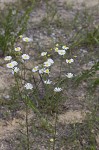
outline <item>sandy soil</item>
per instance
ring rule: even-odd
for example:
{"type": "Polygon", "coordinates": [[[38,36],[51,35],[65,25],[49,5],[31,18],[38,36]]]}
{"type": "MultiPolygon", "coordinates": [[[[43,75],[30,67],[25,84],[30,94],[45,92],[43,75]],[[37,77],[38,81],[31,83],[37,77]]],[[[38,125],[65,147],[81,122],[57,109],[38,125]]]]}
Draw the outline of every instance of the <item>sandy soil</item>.
{"type": "MultiPolygon", "coordinates": [[[[70,110],[58,115],[59,123],[60,123],[64,125],[76,123],[81,123],[85,120],[86,116],[86,113],[88,113],[87,109],[85,110],[81,108],[82,106],[80,105],[85,104],[84,99],[84,93],[81,91],[77,93],[75,94],[77,94],[74,102],[73,103],[74,97],[71,95],[72,91],[68,91],[71,93],[69,93],[71,102],[69,102],[67,100],[66,106],[68,102],[68,104],[70,109],[70,110]],[[78,110],[72,110],[73,107],[78,110]],[[78,104],[79,105],[75,105],[76,101],[78,104]],[[71,104],[72,103],[74,104],[71,104]]],[[[13,118],[12,120],[6,121],[5,119],[5,121],[1,119],[0,126],[0,139],[2,142],[0,146],[0,150],[9,150],[7,146],[3,144],[3,140],[4,142],[6,136],[7,140],[11,134],[12,135],[14,131],[15,131],[18,129],[20,121],[22,124],[22,120],[21,118],[19,119],[13,118]]],[[[0,91],[4,91],[8,89],[13,82],[12,78],[13,78],[9,70],[7,69],[6,69],[5,65],[2,67],[0,67],[0,91]]],[[[78,0],[74,1],[76,0],[57,0],[58,5],[63,6],[63,5],[66,1],[67,4],[73,4],[73,7],[78,9],[82,9],[82,7],[85,3],[87,7],[92,7],[98,4],[99,2],[98,0],[78,0]]],[[[33,23],[39,24],[41,21],[45,16],[45,11],[41,8],[38,10],[37,10],[31,15],[30,22],[33,23]],[[34,19],[33,17],[34,15],[34,19]]],[[[38,32],[39,33],[35,35],[40,37],[40,42],[45,44],[47,45],[51,42],[51,38],[50,38],[45,35],[44,37],[43,34],[38,32]]],[[[4,9],[4,3],[8,4],[9,2],[13,2],[13,3],[17,1],[18,0],[0,0],[0,8],[3,9],[4,9]]],[[[73,15],[74,17],[74,14],[68,14],[68,12],[62,10],[59,12],[62,14],[65,12],[66,12],[65,15],[72,18],[73,15]]],[[[98,134],[96,139],[98,144],[99,142],[99,135],[98,134]]],[[[33,34],[37,31],[35,30],[31,33],[33,34]]],[[[81,66],[83,69],[84,64],[81,66]]],[[[86,55],[82,56],[83,57],[86,55]]],[[[9,147],[9,142],[8,145],[9,147]]],[[[52,0],[54,1],[56,0],[52,0]]],[[[2,61],[3,63],[3,60],[2,61]]],[[[24,122],[23,123],[24,125],[24,122]]]]}

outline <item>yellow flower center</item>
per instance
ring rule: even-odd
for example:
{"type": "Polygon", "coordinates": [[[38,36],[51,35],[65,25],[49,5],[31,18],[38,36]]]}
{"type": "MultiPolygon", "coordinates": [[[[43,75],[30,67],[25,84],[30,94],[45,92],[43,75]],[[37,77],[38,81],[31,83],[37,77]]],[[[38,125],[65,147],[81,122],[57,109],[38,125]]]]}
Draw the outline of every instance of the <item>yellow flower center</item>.
{"type": "Polygon", "coordinates": [[[71,60],[68,60],[69,63],[71,63],[71,60]]]}
{"type": "Polygon", "coordinates": [[[47,70],[45,70],[46,73],[50,73],[49,72],[48,68],[47,70]]]}
{"type": "Polygon", "coordinates": [[[12,64],[9,64],[10,67],[12,67],[12,64]]]}
{"type": "Polygon", "coordinates": [[[26,38],[25,41],[28,42],[28,38],[26,38]]]}
{"type": "Polygon", "coordinates": [[[58,52],[58,48],[55,48],[55,51],[58,52]]]}
{"type": "Polygon", "coordinates": [[[37,69],[38,68],[34,68],[35,72],[37,69]]]}

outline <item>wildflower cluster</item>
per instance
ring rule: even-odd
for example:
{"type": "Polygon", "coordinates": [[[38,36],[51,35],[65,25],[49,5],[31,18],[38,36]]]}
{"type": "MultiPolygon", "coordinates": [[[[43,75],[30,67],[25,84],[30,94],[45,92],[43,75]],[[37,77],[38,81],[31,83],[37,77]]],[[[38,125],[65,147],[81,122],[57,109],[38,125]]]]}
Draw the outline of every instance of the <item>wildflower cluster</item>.
{"type": "Polygon", "coordinates": [[[21,47],[16,47],[15,50],[17,52],[21,51],[21,47]]]}
{"type": "Polygon", "coordinates": [[[29,89],[32,90],[33,89],[33,85],[30,83],[26,83],[24,86],[28,91],[29,89]]]}
{"type": "MultiPolygon", "coordinates": [[[[62,69],[62,63],[59,62],[63,61],[66,65],[66,63],[69,65],[75,61],[71,58],[66,60],[66,54],[69,47],[65,46],[59,46],[59,44],[56,44],[55,48],[51,49],[51,51],[47,51],[41,52],[40,57],[41,55],[41,62],[35,65],[34,66],[35,63],[36,62],[30,63],[34,65],[32,66],[27,62],[33,60],[30,55],[29,55],[22,50],[22,47],[18,46],[14,48],[15,56],[7,56],[3,59],[7,62],[6,67],[10,69],[15,80],[19,96],[21,97],[21,101],[22,101],[26,109],[26,130],[29,131],[28,117],[29,111],[28,112],[29,107],[42,119],[40,120],[44,120],[40,111],[39,112],[39,108],[43,108],[45,112],[46,111],[47,111],[52,114],[54,111],[55,113],[55,122],[58,122],[57,121],[58,107],[62,99],[61,95],[63,90],[64,90],[61,86],[60,82],[62,78],[61,74],[63,73],[61,67],[62,69]],[[56,75],[54,68],[55,67],[57,67],[58,72],[56,75]],[[58,63],[61,64],[58,68],[58,63]],[[54,77],[55,74],[55,79],[54,77]]],[[[21,40],[27,44],[33,41],[33,39],[26,37],[25,37],[21,35],[19,40],[21,40]]],[[[72,78],[74,74],[70,73],[68,73],[63,77],[66,78],[72,78]]],[[[27,139],[27,143],[29,143],[30,145],[28,138],[29,138],[29,134],[30,133],[26,132],[27,139]]],[[[55,138],[51,138],[49,142],[55,142],[55,138]]],[[[45,122],[49,130],[49,124],[44,121],[42,122],[45,122]]],[[[56,127],[56,123],[55,124],[55,128],[56,127]]]]}
{"type": "Polygon", "coordinates": [[[60,55],[62,56],[66,54],[66,51],[70,48],[65,45],[61,47],[61,49],[58,48],[58,46],[60,45],[56,44],[55,51],[56,52],[60,55]]]}
{"type": "MultiPolygon", "coordinates": [[[[55,61],[51,58],[50,57],[49,58],[50,54],[49,52],[42,52],[41,55],[41,57],[46,56],[44,60],[46,59],[46,61],[45,61],[41,64],[39,64],[35,66],[31,69],[31,73],[32,73],[34,77],[36,72],[40,77],[41,78],[42,78],[43,83],[47,85],[51,85],[54,86],[53,92],[61,92],[63,89],[62,88],[57,86],[56,87],[53,85],[57,85],[57,83],[54,83],[54,82],[50,80],[50,74],[51,66],[54,65],[55,61]]],[[[19,62],[13,60],[12,57],[13,56],[7,56],[3,59],[6,61],[8,61],[7,66],[6,64],[7,68],[8,68],[12,70],[12,73],[13,75],[19,72],[20,70],[18,66],[19,66],[21,65],[17,63],[19,62]]],[[[26,63],[30,58],[31,57],[27,54],[25,54],[23,53],[22,55],[22,48],[18,46],[17,48],[16,46],[14,50],[16,53],[21,52],[19,58],[20,60],[21,58],[21,64],[26,63]]],[[[55,53],[56,51],[58,55],[63,56],[65,55],[67,50],[70,48],[65,45],[60,47],[59,48],[59,44],[56,44],[55,48],[54,49],[55,53]]],[[[29,82],[28,83],[24,83],[24,88],[28,90],[32,90],[35,86],[33,86],[33,84],[29,82]]],[[[34,40],[32,39],[27,37],[23,37],[21,34],[20,38],[21,38],[23,42],[29,43],[27,42],[31,42],[34,40]]],[[[74,62],[75,61],[71,58],[72,59],[66,59],[66,63],[68,63],[69,64],[74,62]]],[[[71,78],[73,77],[73,74],[72,73],[68,73],[67,72],[66,77],[71,78]]]]}
{"type": "MultiPolygon", "coordinates": [[[[59,44],[56,44],[55,51],[56,52],[60,55],[63,56],[67,53],[65,52],[70,48],[68,47],[65,45],[64,45],[61,47],[59,47],[59,44]],[[61,49],[61,50],[60,51],[60,49],[61,49]]],[[[65,60],[67,64],[70,64],[74,62],[74,59],[70,58],[72,59],[67,59],[65,60]]],[[[66,77],[71,78],[73,77],[73,74],[72,73],[68,73],[67,72],[66,77]]]]}

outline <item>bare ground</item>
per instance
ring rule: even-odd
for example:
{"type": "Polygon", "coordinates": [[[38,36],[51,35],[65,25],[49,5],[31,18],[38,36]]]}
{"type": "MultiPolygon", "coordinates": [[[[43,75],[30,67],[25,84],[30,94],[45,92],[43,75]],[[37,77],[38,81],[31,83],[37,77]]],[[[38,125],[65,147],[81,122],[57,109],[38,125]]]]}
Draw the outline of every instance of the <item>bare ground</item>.
{"type": "MultiPolygon", "coordinates": [[[[70,135],[69,130],[68,123],[69,125],[76,124],[82,124],[86,119],[86,115],[87,113],[91,114],[88,107],[88,103],[86,101],[86,83],[82,83],[84,84],[79,88],[75,90],[71,86],[69,89],[66,94],[67,98],[67,99],[63,106],[63,110],[60,110],[60,113],[58,117],[59,125],[60,131],[59,129],[58,135],[64,129],[63,133],[64,131],[65,133],[65,127],[67,127],[68,131],[66,129],[66,133],[70,135]]],[[[20,123],[24,125],[24,119],[23,121],[24,115],[24,111],[21,110],[19,114],[19,111],[16,112],[17,114],[15,117],[12,117],[10,112],[8,108],[4,108],[4,104],[1,108],[0,117],[1,117],[0,128],[0,139],[1,143],[0,146],[0,150],[9,150],[13,149],[17,150],[12,143],[16,139],[17,131],[20,127],[20,123]],[[8,110],[8,120],[6,115],[5,114],[6,117],[2,118],[2,112],[3,114],[5,110],[6,113],[8,110]],[[17,115],[20,116],[17,119],[17,115]],[[10,118],[9,116],[10,113],[10,118]]],[[[34,40],[34,49],[36,44],[35,43],[39,41],[39,45],[41,48],[45,46],[48,48],[53,42],[51,36],[48,36],[48,35],[44,29],[42,31],[42,28],[40,24],[45,16],[46,16],[46,10],[45,6],[42,2],[41,4],[31,15],[28,27],[29,29],[27,33],[29,36],[31,32],[34,40]],[[39,27],[41,28],[36,28],[39,27]]],[[[98,4],[98,0],[91,1],[91,0],[86,1],[82,0],[76,1],[76,2],[72,0],[68,1],[68,2],[64,0],[58,0],[57,2],[58,12],[62,19],[67,18],[67,20],[70,19],[74,18],[75,12],[75,10],[82,9],[84,8],[85,2],[88,8],[90,8],[97,5],[98,4]],[[65,2],[68,3],[69,7],[71,4],[73,7],[71,12],[64,9],[63,8],[65,2]]],[[[80,51],[78,50],[72,55],[77,55],[77,60],[75,60],[74,71],[74,73],[78,74],[83,70],[89,69],[91,64],[93,65],[92,59],[92,57],[94,62],[98,51],[97,48],[95,52],[91,51],[90,53],[87,48],[80,51]],[[81,61],[79,61],[79,56],[81,59],[81,61]]],[[[8,93],[7,94],[7,90],[9,90],[10,85],[13,84],[13,78],[9,71],[10,70],[7,70],[5,66],[1,67],[0,68],[0,87],[1,95],[0,99],[2,99],[2,95],[7,100],[8,100],[6,97],[8,93]]],[[[57,36],[59,37],[60,35],[64,36],[64,34],[62,30],[57,30],[57,28],[54,32],[56,40],[57,42],[57,36]]],[[[42,144],[42,141],[41,144],[38,149],[43,150],[47,150],[46,146],[42,144]]],[[[97,144],[99,144],[99,135],[97,132],[96,139],[97,144]]],[[[66,147],[63,146],[63,147],[59,145],[59,150],[66,150],[66,147]]],[[[67,147],[68,150],[73,150],[73,145],[69,146],[71,147],[67,147]]],[[[60,139],[64,137],[65,138],[64,132],[63,135],[61,133],[60,139]]],[[[30,118],[35,119],[32,117],[34,116],[31,112],[30,118]]],[[[85,139],[84,138],[82,141],[83,145],[85,141],[85,139]]],[[[37,149],[35,144],[34,143],[35,147],[31,149],[37,149]]],[[[65,36],[64,41],[68,41],[65,36]]],[[[45,134],[42,138],[46,139],[45,134]]],[[[3,61],[1,58],[0,62],[3,63],[3,61]]],[[[96,100],[98,96],[96,92],[96,100]]],[[[36,141],[39,141],[36,137],[35,138],[36,141]]],[[[82,148],[79,145],[79,150],[82,148]]],[[[3,2],[5,1],[0,1],[3,5],[3,2]]],[[[51,120],[53,123],[53,118],[51,120]]],[[[98,150],[98,146],[97,145],[97,150],[98,150]]]]}

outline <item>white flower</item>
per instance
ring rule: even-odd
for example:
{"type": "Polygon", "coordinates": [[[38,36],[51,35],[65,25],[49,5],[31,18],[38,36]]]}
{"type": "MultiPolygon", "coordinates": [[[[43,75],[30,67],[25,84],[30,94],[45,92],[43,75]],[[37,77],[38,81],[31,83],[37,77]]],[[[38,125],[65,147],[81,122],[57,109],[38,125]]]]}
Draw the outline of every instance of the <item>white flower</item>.
{"type": "Polygon", "coordinates": [[[65,75],[69,78],[72,78],[73,76],[73,74],[71,73],[67,73],[67,75],[65,75]]]}
{"type": "Polygon", "coordinates": [[[47,61],[45,62],[44,63],[45,68],[46,67],[50,67],[51,65],[51,63],[47,61]]]}
{"type": "Polygon", "coordinates": [[[45,63],[44,61],[44,66],[46,67],[50,67],[54,62],[50,57],[45,63]]]}
{"type": "Polygon", "coordinates": [[[15,51],[19,52],[21,49],[21,47],[17,47],[16,46],[15,51]]]}
{"type": "Polygon", "coordinates": [[[58,54],[61,55],[65,55],[66,51],[64,50],[58,50],[58,54]]]}
{"type": "Polygon", "coordinates": [[[53,82],[51,81],[48,79],[49,80],[45,80],[44,83],[47,84],[51,84],[53,82]]]}
{"type": "Polygon", "coordinates": [[[55,52],[59,52],[57,51],[59,50],[57,46],[55,49],[55,52]]]}
{"type": "Polygon", "coordinates": [[[12,57],[11,56],[7,56],[3,59],[6,61],[8,61],[12,59],[12,57]]]}
{"type": "Polygon", "coordinates": [[[27,37],[23,37],[23,41],[26,42],[30,42],[34,40],[32,39],[27,37]]]}
{"type": "Polygon", "coordinates": [[[27,60],[31,57],[29,55],[25,54],[23,54],[22,57],[23,60],[27,60]]]}
{"type": "Polygon", "coordinates": [[[9,69],[14,68],[14,64],[13,63],[8,63],[7,66],[6,64],[7,68],[11,68],[9,69]]]}
{"type": "Polygon", "coordinates": [[[6,65],[8,69],[9,68],[14,68],[18,63],[15,61],[13,61],[11,62],[6,65]]]}
{"type": "Polygon", "coordinates": [[[34,72],[38,71],[38,66],[35,66],[32,70],[32,72],[34,72]]]}
{"type": "Polygon", "coordinates": [[[50,142],[54,142],[54,139],[52,138],[51,137],[50,142]]]}
{"type": "Polygon", "coordinates": [[[72,59],[66,59],[67,64],[68,63],[71,63],[75,61],[72,59]]]}
{"type": "Polygon", "coordinates": [[[18,73],[19,69],[20,68],[16,67],[12,70],[12,74],[17,73],[18,73]]]}
{"type": "Polygon", "coordinates": [[[56,44],[56,47],[60,46],[58,45],[60,44],[56,44]]]}
{"type": "Polygon", "coordinates": [[[50,58],[46,61],[52,64],[55,62],[50,58]]]}
{"type": "Polygon", "coordinates": [[[74,58],[78,57],[76,56],[75,54],[74,58]]]}
{"type": "Polygon", "coordinates": [[[70,48],[68,47],[64,45],[64,46],[61,47],[65,50],[68,50],[70,48]]]}
{"type": "Polygon", "coordinates": [[[28,90],[28,89],[32,90],[33,89],[33,85],[31,83],[27,83],[23,86],[28,90]]]}
{"type": "Polygon", "coordinates": [[[43,74],[45,69],[46,68],[43,68],[39,70],[39,74],[43,74]]]}
{"type": "Polygon", "coordinates": [[[58,92],[62,91],[62,88],[56,87],[54,88],[54,92],[58,92]]]}
{"type": "Polygon", "coordinates": [[[23,35],[18,36],[21,38],[23,38],[23,35]]]}
{"type": "Polygon", "coordinates": [[[44,69],[44,73],[49,74],[49,69],[44,69]]]}
{"type": "Polygon", "coordinates": [[[42,51],[41,56],[46,56],[47,54],[47,52],[43,52],[42,51]]]}
{"type": "Polygon", "coordinates": [[[15,61],[10,62],[15,66],[17,66],[19,64],[15,61]]]}

